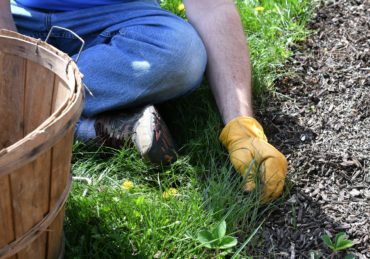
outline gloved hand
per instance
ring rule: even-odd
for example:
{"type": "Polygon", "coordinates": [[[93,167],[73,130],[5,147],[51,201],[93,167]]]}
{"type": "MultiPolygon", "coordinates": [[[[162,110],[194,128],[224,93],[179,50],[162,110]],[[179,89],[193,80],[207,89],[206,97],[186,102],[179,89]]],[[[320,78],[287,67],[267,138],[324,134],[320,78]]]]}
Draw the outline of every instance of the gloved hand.
{"type": "Polygon", "coordinates": [[[280,196],[283,190],[287,169],[287,161],[284,155],[277,150],[277,149],[268,143],[262,127],[254,118],[242,116],[234,119],[229,122],[222,131],[219,138],[230,154],[230,159],[236,171],[237,171],[244,177],[249,170],[252,162],[254,162],[248,175],[245,187],[244,186],[245,191],[250,191],[256,188],[255,178],[256,168],[258,169],[262,185],[262,191],[261,202],[268,202],[273,200],[280,196]]]}

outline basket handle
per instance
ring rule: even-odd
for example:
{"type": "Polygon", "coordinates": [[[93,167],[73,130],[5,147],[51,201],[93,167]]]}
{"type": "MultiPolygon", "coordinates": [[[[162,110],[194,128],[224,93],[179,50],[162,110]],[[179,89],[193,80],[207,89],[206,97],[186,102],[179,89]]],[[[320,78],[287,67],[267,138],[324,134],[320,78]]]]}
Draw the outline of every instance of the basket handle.
{"type": "MultiPolygon", "coordinates": [[[[80,55],[85,45],[85,42],[78,34],[71,30],[67,28],[59,26],[52,26],[47,35],[45,41],[47,44],[53,30],[57,29],[69,32],[70,33],[81,42],[81,46],[77,55],[75,59],[75,61],[77,64],[80,57],[80,55]]],[[[84,87],[91,96],[94,96],[90,89],[83,83],[83,85],[84,87]]],[[[66,72],[68,68],[68,66],[72,60],[72,59],[67,63],[66,72]]]]}
{"type": "Polygon", "coordinates": [[[71,30],[64,27],[56,26],[52,26],[47,35],[45,41],[47,43],[51,35],[51,34],[55,29],[62,30],[66,31],[70,33],[81,42],[81,46],[75,60],[76,64],[77,63],[80,57],[80,55],[85,45],[85,42],[78,34],[71,30]]]}

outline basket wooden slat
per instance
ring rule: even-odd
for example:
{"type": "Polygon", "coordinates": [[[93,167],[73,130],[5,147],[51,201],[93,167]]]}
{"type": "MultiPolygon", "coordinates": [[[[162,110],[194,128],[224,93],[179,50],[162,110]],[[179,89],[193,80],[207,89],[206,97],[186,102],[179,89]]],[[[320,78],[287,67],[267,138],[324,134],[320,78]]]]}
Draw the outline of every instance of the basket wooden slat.
{"type": "MultiPolygon", "coordinates": [[[[31,229],[35,224],[43,219],[44,215],[48,212],[49,206],[48,202],[50,178],[50,152],[40,155],[37,159],[23,167],[13,172],[10,176],[12,197],[13,215],[13,219],[15,223],[15,229],[16,239],[22,237],[24,233],[31,229]]],[[[42,251],[43,246],[45,250],[46,237],[44,235],[38,239],[38,243],[33,245],[31,249],[25,249],[18,254],[18,258],[36,258],[37,254],[40,258],[44,258],[44,251],[42,251]]]]}
{"type": "MultiPolygon", "coordinates": [[[[20,237],[27,231],[43,218],[49,209],[50,169],[51,171],[51,150],[38,157],[38,159],[24,167],[16,173],[12,173],[11,178],[16,184],[12,186],[13,196],[13,207],[15,203],[14,215],[19,215],[15,218],[15,222],[20,222],[16,227],[16,238],[20,237]],[[32,203],[35,200],[39,200],[36,211],[32,203]],[[28,183],[29,179],[34,179],[31,184],[28,183]],[[18,200],[17,195],[21,190],[21,193],[18,200]],[[39,191],[34,192],[35,188],[39,191]],[[24,176],[30,174],[27,178],[24,176]]],[[[24,86],[24,136],[36,129],[41,123],[51,115],[55,74],[49,70],[32,61],[27,60],[25,67],[26,75],[24,86]]],[[[23,258],[34,258],[38,256],[45,259],[45,249],[47,242],[47,234],[45,233],[36,240],[33,243],[18,254],[18,259],[23,258]]]]}
{"type": "MultiPolygon", "coordinates": [[[[54,207],[60,196],[63,191],[64,187],[67,183],[68,179],[68,175],[64,174],[66,170],[69,170],[71,158],[71,152],[66,152],[64,147],[72,145],[74,134],[73,130],[70,130],[65,137],[61,141],[57,143],[54,149],[52,161],[53,165],[52,171],[53,179],[51,189],[52,191],[50,195],[50,207],[54,207]]],[[[55,251],[59,251],[60,241],[63,237],[63,226],[64,210],[62,210],[56,218],[56,219],[49,228],[54,230],[48,233],[49,248],[48,251],[48,258],[56,258],[55,251]]]]}
{"type": "Polygon", "coordinates": [[[52,106],[54,87],[55,74],[51,71],[32,61],[28,60],[26,66],[26,73],[25,96],[25,102],[24,117],[25,121],[24,130],[24,136],[31,132],[35,129],[46,119],[52,114],[52,106]],[[34,98],[35,95],[38,98],[34,98]]]}
{"type": "MultiPolygon", "coordinates": [[[[1,91],[0,98],[0,118],[2,118],[0,140],[0,149],[14,143],[23,137],[23,121],[22,123],[24,109],[23,105],[23,101],[19,102],[19,100],[24,100],[24,78],[25,74],[24,67],[25,60],[23,58],[10,54],[4,53],[0,53],[0,87],[1,91]],[[17,102],[19,105],[12,105],[17,102]],[[10,85],[13,87],[8,87],[10,85]]],[[[15,230],[14,228],[15,222],[13,217],[14,213],[12,209],[11,197],[11,176],[7,176],[7,177],[0,179],[0,189],[3,190],[0,200],[0,214],[2,218],[0,225],[1,229],[4,229],[0,236],[0,247],[1,247],[15,239],[15,230]]]]}
{"type": "MultiPolygon", "coordinates": [[[[10,190],[10,179],[9,181],[10,176],[5,176],[7,177],[0,177],[0,190],[2,190],[2,195],[0,195],[0,214],[2,218],[1,217],[0,225],[0,229],[2,229],[2,232],[0,236],[0,247],[3,247],[15,239],[14,229],[13,226],[13,216],[11,208],[12,207],[11,203],[10,190]]],[[[16,256],[12,256],[11,259],[16,259],[16,256]]]]}
{"type": "Polygon", "coordinates": [[[0,98],[0,116],[2,123],[0,138],[0,148],[8,146],[14,143],[23,137],[23,113],[24,109],[23,104],[24,94],[25,66],[24,68],[25,61],[23,58],[10,54],[4,53],[0,53],[0,87],[1,91],[0,98]],[[19,105],[12,105],[15,103],[19,105]]]}

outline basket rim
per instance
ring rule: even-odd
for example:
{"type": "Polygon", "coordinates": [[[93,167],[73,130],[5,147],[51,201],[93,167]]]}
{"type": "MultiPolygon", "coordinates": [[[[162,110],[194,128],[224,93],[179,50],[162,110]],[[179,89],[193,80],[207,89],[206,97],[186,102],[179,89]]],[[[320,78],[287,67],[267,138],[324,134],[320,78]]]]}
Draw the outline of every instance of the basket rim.
{"type": "Polygon", "coordinates": [[[49,149],[64,136],[79,118],[83,107],[83,98],[82,77],[74,61],[66,54],[52,46],[42,41],[7,30],[0,30],[0,39],[12,40],[27,47],[27,49],[37,49],[36,55],[46,55],[57,58],[61,64],[65,67],[65,76],[70,82],[66,81],[65,78],[59,78],[63,81],[70,87],[72,86],[69,96],[58,109],[54,112],[36,128],[21,139],[11,145],[0,150],[0,177],[8,174],[36,158],[40,154],[49,149]]]}

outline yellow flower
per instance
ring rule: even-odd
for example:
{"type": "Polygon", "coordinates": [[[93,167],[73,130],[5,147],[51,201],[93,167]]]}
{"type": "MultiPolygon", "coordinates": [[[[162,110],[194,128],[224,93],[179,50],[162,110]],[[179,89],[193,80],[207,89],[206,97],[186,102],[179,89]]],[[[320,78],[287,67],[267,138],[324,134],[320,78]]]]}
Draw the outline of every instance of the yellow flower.
{"type": "Polygon", "coordinates": [[[133,182],[129,180],[125,180],[122,184],[122,185],[121,187],[126,190],[129,190],[133,188],[134,186],[133,182]]]}
{"type": "Polygon", "coordinates": [[[183,3],[182,3],[180,4],[179,4],[178,8],[177,8],[179,12],[181,12],[185,10],[185,7],[183,3]]]}
{"type": "Polygon", "coordinates": [[[173,188],[169,188],[167,191],[163,192],[163,198],[167,199],[174,196],[178,193],[177,189],[173,188]]]}
{"type": "Polygon", "coordinates": [[[264,10],[264,7],[260,6],[258,6],[254,8],[256,11],[261,12],[264,10]]]}

